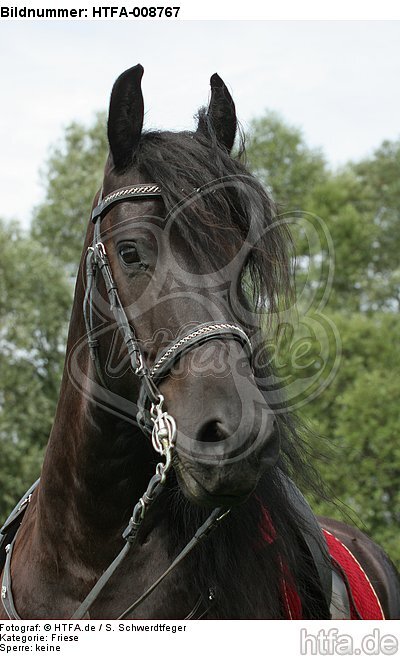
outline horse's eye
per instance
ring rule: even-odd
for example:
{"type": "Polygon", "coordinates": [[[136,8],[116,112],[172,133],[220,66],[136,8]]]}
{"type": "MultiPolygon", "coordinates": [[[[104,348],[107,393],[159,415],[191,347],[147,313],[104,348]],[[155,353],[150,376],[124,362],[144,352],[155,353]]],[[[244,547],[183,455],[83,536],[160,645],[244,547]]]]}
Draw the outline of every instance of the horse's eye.
{"type": "Polygon", "coordinates": [[[119,250],[119,254],[124,263],[128,265],[140,262],[140,258],[136,249],[134,245],[123,245],[119,250]]]}

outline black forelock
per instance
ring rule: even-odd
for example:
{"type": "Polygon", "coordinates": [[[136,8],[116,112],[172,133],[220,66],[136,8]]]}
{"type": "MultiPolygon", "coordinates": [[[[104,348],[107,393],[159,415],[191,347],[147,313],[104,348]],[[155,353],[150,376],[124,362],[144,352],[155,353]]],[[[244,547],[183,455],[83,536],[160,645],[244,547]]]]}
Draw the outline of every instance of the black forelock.
{"type": "MultiPolygon", "coordinates": [[[[218,259],[218,247],[249,238],[252,245],[242,278],[249,286],[255,309],[267,306],[272,314],[277,309],[278,301],[290,292],[290,236],[285,225],[277,220],[274,204],[261,184],[246,168],[242,161],[244,157],[244,145],[236,158],[231,157],[226,150],[220,147],[212,131],[206,135],[200,130],[196,132],[151,131],[143,133],[139,146],[135,153],[133,164],[146,179],[155,182],[162,187],[167,213],[175,212],[184,203],[184,210],[180,213],[178,223],[189,246],[194,249],[201,248],[210,259],[218,259]]],[[[205,111],[200,109],[200,122],[205,111]]]]}

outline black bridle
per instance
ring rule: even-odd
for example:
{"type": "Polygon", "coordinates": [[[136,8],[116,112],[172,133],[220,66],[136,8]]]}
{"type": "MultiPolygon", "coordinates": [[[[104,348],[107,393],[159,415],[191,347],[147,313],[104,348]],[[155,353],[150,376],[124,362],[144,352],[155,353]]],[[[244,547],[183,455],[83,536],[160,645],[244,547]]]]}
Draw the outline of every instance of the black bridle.
{"type": "Polygon", "coordinates": [[[94,225],[93,245],[88,248],[86,260],[86,268],[87,284],[83,307],[88,343],[93,363],[98,377],[103,386],[107,387],[100,364],[98,339],[94,338],[93,313],[93,302],[92,297],[96,271],[99,270],[102,275],[113,314],[128,352],[133,372],[140,378],[141,386],[137,404],[138,408],[137,421],[144,433],[154,432],[154,410],[159,407],[162,396],[159,392],[156,384],[167,375],[182,356],[190,350],[213,339],[233,339],[240,342],[250,360],[252,356],[251,342],[244,330],[235,324],[220,322],[216,322],[198,325],[194,330],[179,338],[162,351],[151,368],[147,367],[138,339],[128,320],[126,313],[120,299],[104,244],[101,240],[100,224],[106,213],[118,202],[158,197],[162,199],[162,189],[154,184],[138,184],[133,186],[121,188],[109,194],[103,200],[101,193],[97,204],[92,213],[92,221],[94,225]],[[147,403],[151,403],[150,420],[146,409],[147,403]]]}
{"type": "MultiPolygon", "coordinates": [[[[183,355],[194,348],[214,339],[234,339],[244,347],[247,356],[251,361],[252,351],[250,340],[244,330],[235,324],[220,322],[202,324],[173,342],[159,354],[152,367],[148,368],[135,332],[130,324],[119,295],[105,247],[101,239],[101,220],[116,203],[151,198],[162,198],[162,190],[157,184],[138,184],[116,190],[103,198],[101,192],[96,206],[91,213],[94,226],[93,241],[86,254],[86,289],[83,305],[83,312],[90,354],[97,377],[102,385],[108,389],[102,370],[99,354],[99,341],[95,336],[93,300],[93,292],[96,279],[96,271],[100,272],[104,281],[111,310],[128,352],[132,369],[135,375],[139,377],[141,383],[137,404],[138,410],[136,418],[139,426],[146,435],[151,435],[152,444],[157,453],[165,458],[165,462],[159,462],[145,492],[135,506],[127,527],[123,533],[125,545],[88,594],[74,614],[71,619],[82,619],[98,597],[101,591],[124,559],[136,541],[140,527],[149,508],[154,502],[164,487],[167,474],[172,465],[172,453],[175,445],[177,429],[175,420],[163,407],[164,399],[156,384],[166,376],[183,355]]],[[[198,530],[192,539],[155,583],[117,619],[124,618],[143,602],[160,583],[190,552],[194,547],[212,531],[230,510],[225,508],[216,508],[198,530]]],[[[10,619],[20,619],[15,607],[11,587],[11,559],[15,538],[8,548],[2,583],[2,603],[10,619]]],[[[185,619],[194,617],[201,606],[200,600],[185,619]]],[[[209,593],[208,600],[213,602],[213,594],[209,593]]]]}

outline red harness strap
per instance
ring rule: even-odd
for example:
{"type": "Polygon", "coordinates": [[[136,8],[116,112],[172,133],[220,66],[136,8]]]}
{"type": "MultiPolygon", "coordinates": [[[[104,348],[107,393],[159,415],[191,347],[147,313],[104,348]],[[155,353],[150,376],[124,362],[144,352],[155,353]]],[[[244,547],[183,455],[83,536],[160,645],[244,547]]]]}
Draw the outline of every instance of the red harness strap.
{"type": "Polygon", "coordinates": [[[325,529],[323,529],[331,557],[340,567],[345,574],[346,584],[351,594],[349,595],[350,603],[351,619],[376,620],[386,619],[385,618],[380,602],[369,578],[356,558],[344,544],[330,532],[325,529]]]}
{"type": "MultiPolygon", "coordinates": [[[[345,582],[349,592],[351,619],[385,619],[381,605],[371,582],[359,562],[344,544],[330,532],[323,529],[324,534],[332,560],[337,564],[344,574],[345,582]]],[[[284,606],[286,619],[302,619],[302,604],[294,580],[285,562],[280,559],[280,567],[282,575],[280,585],[282,602],[284,606]]],[[[262,519],[260,525],[260,534],[263,542],[272,543],[276,537],[276,531],[268,511],[262,504],[262,519]]]]}

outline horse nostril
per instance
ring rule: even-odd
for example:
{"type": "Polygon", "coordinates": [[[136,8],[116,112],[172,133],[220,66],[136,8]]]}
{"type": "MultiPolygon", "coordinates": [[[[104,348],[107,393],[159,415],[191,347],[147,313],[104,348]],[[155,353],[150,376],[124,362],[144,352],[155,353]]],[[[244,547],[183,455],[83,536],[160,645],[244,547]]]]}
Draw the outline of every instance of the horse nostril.
{"type": "Polygon", "coordinates": [[[198,441],[203,442],[218,442],[226,439],[227,435],[222,426],[220,421],[216,420],[211,420],[205,424],[200,430],[198,436],[198,441]]]}

